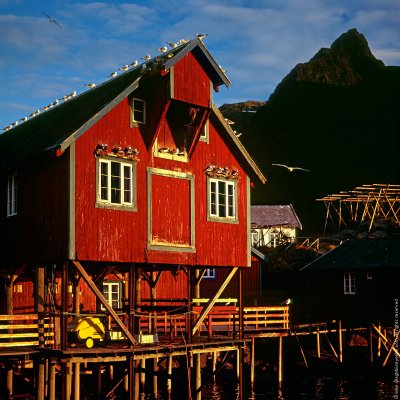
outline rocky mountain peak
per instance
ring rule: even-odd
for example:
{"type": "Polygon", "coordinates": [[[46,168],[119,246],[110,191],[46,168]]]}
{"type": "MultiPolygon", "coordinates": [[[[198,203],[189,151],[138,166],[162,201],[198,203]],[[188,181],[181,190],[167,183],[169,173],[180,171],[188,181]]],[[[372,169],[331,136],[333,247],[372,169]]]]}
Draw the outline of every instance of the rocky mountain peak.
{"type": "Polygon", "coordinates": [[[372,73],[378,69],[384,66],[383,62],[375,58],[372,53],[365,37],[355,29],[350,29],[333,42],[330,48],[321,48],[308,62],[297,64],[292,70],[284,79],[282,83],[290,80],[310,82],[341,86],[352,86],[363,80],[372,73]]]}

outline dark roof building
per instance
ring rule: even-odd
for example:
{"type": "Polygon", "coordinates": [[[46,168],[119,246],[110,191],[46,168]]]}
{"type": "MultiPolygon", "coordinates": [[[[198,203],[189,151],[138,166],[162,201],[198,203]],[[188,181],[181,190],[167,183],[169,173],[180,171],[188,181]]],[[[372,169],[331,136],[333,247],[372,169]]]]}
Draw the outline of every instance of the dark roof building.
{"type": "Polygon", "coordinates": [[[308,274],[310,283],[310,309],[311,319],[317,320],[341,319],[352,325],[382,321],[393,325],[394,311],[394,301],[398,298],[400,291],[400,234],[392,234],[385,237],[370,239],[352,239],[348,240],[309,264],[301,270],[308,274]]]}

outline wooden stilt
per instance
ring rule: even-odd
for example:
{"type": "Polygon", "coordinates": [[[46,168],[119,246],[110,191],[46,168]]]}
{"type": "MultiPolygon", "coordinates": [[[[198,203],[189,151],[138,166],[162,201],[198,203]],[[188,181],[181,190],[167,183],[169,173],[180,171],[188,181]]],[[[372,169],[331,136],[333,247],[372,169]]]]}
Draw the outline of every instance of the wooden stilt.
{"type": "Polygon", "coordinates": [[[158,392],[158,357],[157,357],[153,359],[153,390],[154,398],[157,398],[158,392]]]}
{"type": "Polygon", "coordinates": [[[172,392],[172,370],[173,358],[172,356],[168,356],[167,365],[167,390],[168,400],[171,400],[172,392]]]}
{"type": "Polygon", "coordinates": [[[325,337],[325,338],[331,350],[333,355],[334,355],[334,357],[338,359],[338,355],[335,349],[326,333],[325,334],[324,333],[325,337]]]}
{"type": "Polygon", "coordinates": [[[44,397],[45,389],[45,363],[42,359],[37,362],[37,373],[36,392],[36,396],[37,400],[44,400],[45,396],[44,397]]]}
{"type": "MultiPolygon", "coordinates": [[[[381,354],[381,350],[382,340],[380,336],[378,334],[377,354],[377,357],[380,358],[381,354]]],[[[380,321],[378,325],[378,330],[381,331],[381,326],[380,321]]]]}
{"type": "Polygon", "coordinates": [[[128,383],[127,388],[126,388],[129,393],[128,398],[130,399],[134,399],[136,398],[135,393],[136,392],[135,387],[135,363],[133,354],[132,354],[128,356],[128,366],[127,377],[128,383]]]}
{"type": "Polygon", "coordinates": [[[369,350],[370,362],[372,363],[374,362],[373,347],[373,334],[372,329],[373,331],[372,324],[369,328],[369,350]]]}
{"type": "Polygon", "coordinates": [[[102,390],[102,373],[101,375],[102,366],[99,362],[96,366],[97,382],[97,395],[100,395],[102,390]]]}
{"type": "Polygon", "coordinates": [[[140,372],[139,370],[140,362],[141,361],[137,360],[135,362],[135,376],[134,383],[135,381],[134,388],[134,400],[139,400],[140,394],[140,372]]]}
{"type": "Polygon", "coordinates": [[[7,362],[6,364],[7,372],[7,376],[6,378],[7,382],[6,386],[7,385],[8,392],[10,396],[10,398],[13,394],[13,363],[11,362],[7,362]]]}
{"type": "Polygon", "coordinates": [[[256,338],[252,337],[251,344],[251,351],[250,370],[250,375],[251,387],[252,391],[254,389],[255,373],[255,339],[256,338]]]}
{"type": "Polygon", "coordinates": [[[80,398],[80,362],[76,362],[75,364],[74,362],[74,400],[79,400],[80,398]]]}
{"type": "Polygon", "coordinates": [[[49,400],[55,400],[56,388],[56,365],[55,361],[51,360],[50,359],[49,374],[49,387],[48,396],[49,400]]]}
{"type": "Polygon", "coordinates": [[[201,390],[199,390],[201,387],[201,354],[197,354],[195,357],[195,385],[196,393],[195,400],[201,400],[201,390]]]}
{"type": "Polygon", "coordinates": [[[240,349],[239,347],[236,351],[236,375],[239,380],[241,368],[241,362],[240,349]]]}
{"type": "Polygon", "coordinates": [[[65,377],[66,385],[66,400],[68,400],[71,398],[72,386],[72,366],[71,362],[68,361],[66,364],[66,379],[65,377]]]}
{"type": "Polygon", "coordinates": [[[145,375],[146,365],[146,361],[143,357],[140,361],[140,380],[141,392],[144,392],[145,385],[145,381],[146,373],[145,375]]]}
{"type": "Polygon", "coordinates": [[[278,387],[280,388],[282,387],[283,377],[283,337],[281,336],[279,336],[279,346],[278,365],[278,387]]]}
{"type": "Polygon", "coordinates": [[[338,322],[338,331],[339,349],[339,362],[342,363],[343,361],[343,345],[342,328],[342,324],[340,319],[338,322]]]}
{"type": "Polygon", "coordinates": [[[109,363],[108,368],[109,377],[110,381],[113,381],[114,379],[114,367],[112,363],[109,363]]]}
{"type": "Polygon", "coordinates": [[[318,359],[321,358],[321,354],[320,341],[320,337],[319,326],[317,329],[316,339],[317,343],[317,355],[318,359]]]}
{"type": "Polygon", "coordinates": [[[241,368],[242,362],[243,364],[244,355],[244,351],[243,347],[239,347],[238,350],[238,361],[237,363],[239,367],[238,370],[239,393],[238,400],[243,400],[244,398],[244,381],[243,368],[241,368]]]}
{"type": "MultiPolygon", "coordinates": [[[[217,353],[218,352],[214,351],[212,353],[212,372],[214,373],[215,369],[216,371],[217,357],[217,353]]],[[[217,375],[213,374],[213,381],[215,384],[216,380],[216,376],[217,375]]]]}

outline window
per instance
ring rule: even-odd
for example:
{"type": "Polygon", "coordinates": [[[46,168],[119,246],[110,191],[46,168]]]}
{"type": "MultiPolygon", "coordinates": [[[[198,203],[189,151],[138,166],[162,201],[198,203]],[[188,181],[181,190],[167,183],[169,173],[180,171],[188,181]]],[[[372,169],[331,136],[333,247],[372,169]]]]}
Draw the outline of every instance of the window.
{"type": "Polygon", "coordinates": [[[136,98],[132,98],[132,118],[134,123],[139,123],[144,124],[146,121],[146,102],[143,100],[136,98]]]}
{"type": "MultiPolygon", "coordinates": [[[[122,307],[121,291],[121,282],[111,281],[104,281],[103,284],[103,294],[106,299],[108,303],[113,309],[117,309],[122,307]]],[[[104,309],[103,305],[101,308],[104,309]]]]}
{"type": "Polygon", "coordinates": [[[210,279],[214,279],[215,277],[215,268],[207,268],[205,273],[203,277],[203,278],[210,279]]]}
{"type": "Polygon", "coordinates": [[[208,178],[208,215],[209,219],[216,220],[214,219],[221,220],[236,221],[237,196],[236,193],[236,181],[230,181],[222,179],[208,178]]]}
{"type": "Polygon", "coordinates": [[[252,230],[251,232],[251,236],[252,246],[253,246],[257,247],[259,244],[259,234],[256,230],[252,230]]]}
{"type": "Polygon", "coordinates": [[[8,176],[7,202],[7,216],[12,216],[17,215],[17,205],[18,183],[18,177],[16,172],[14,172],[14,173],[8,176]]]}
{"type": "Polygon", "coordinates": [[[98,172],[97,195],[97,205],[102,206],[111,206],[131,208],[135,206],[135,187],[134,183],[135,179],[135,162],[126,160],[121,161],[108,158],[98,158],[98,172]]]}
{"type": "Polygon", "coordinates": [[[209,131],[209,125],[208,121],[206,121],[202,128],[200,133],[199,140],[204,142],[208,143],[209,131]]]}
{"type": "Polygon", "coordinates": [[[354,294],[356,293],[355,278],[355,274],[351,272],[348,272],[344,273],[344,294],[354,294]]]}

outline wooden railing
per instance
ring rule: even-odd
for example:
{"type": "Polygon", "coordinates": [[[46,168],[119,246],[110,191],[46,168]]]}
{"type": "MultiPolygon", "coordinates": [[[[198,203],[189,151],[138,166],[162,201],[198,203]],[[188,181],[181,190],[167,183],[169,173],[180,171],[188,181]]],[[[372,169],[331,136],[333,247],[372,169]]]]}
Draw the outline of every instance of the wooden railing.
{"type": "Polygon", "coordinates": [[[38,314],[18,314],[16,315],[0,315],[0,348],[7,348],[25,346],[32,347],[41,346],[46,347],[54,344],[54,324],[50,317],[39,317],[38,314]]]}
{"type": "MultiPolygon", "coordinates": [[[[275,307],[244,307],[243,316],[244,330],[249,332],[260,331],[284,330],[289,328],[289,306],[277,306],[275,307]]],[[[233,306],[215,306],[205,319],[198,330],[201,332],[207,332],[209,336],[222,333],[230,335],[239,331],[239,312],[237,307],[233,306]]],[[[186,313],[179,315],[171,315],[166,312],[161,313],[151,313],[147,316],[140,318],[140,328],[144,333],[155,332],[174,336],[186,330],[186,319],[190,316],[186,313]]],[[[192,320],[195,322],[201,310],[201,306],[195,306],[191,315],[192,320]]]]}

